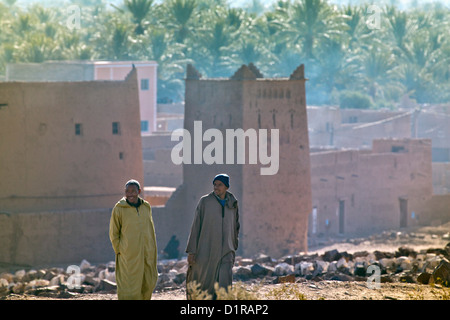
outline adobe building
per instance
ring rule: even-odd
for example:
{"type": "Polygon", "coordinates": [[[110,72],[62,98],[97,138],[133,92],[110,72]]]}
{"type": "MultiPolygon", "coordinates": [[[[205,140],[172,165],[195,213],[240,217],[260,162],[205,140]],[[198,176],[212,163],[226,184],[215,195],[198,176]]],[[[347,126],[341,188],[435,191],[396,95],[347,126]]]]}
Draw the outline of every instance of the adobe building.
{"type": "Polygon", "coordinates": [[[136,67],[138,80],[139,89],[138,93],[139,97],[141,124],[141,131],[143,136],[148,135],[157,130],[157,63],[153,61],[47,61],[42,63],[26,63],[8,64],[6,68],[6,81],[30,81],[34,82],[49,81],[67,81],[118,80],[123,80],[131,70],[133,65],[136,67]]]}
{"type": "Polygon", "coordinates": [[[321,235],[329,236],[341,234],[351,235],[364,234],[369,234],[383,230],[421,225],[426,217],[424,210],[427,202],[433,197],[431,155],[431,141],[427,139],[381,139],[373,141],[372,150],[342,150],[318,152],[311,153],[313,208],[309,224],[309,237],[321,235]]]}
{"type": "Polygon", "coordinates": [[[138,91],[135,69],[126,80],[120,81],[44,82],[0,82],[0,136],[2,137],[0,147],[0,207],[2,211],[13,212],[38,211],[57,209],[86,209],[110,207],[117,199],[127,178],[143,179],[142,148],[140,133],[140,123],[138,91]]]}
{"type": "Polygon", "coordinates": [[[111,209],[122,196],[125,182],[131,178],[143,181],[142,147],[140,129],[139,91],[136,68],[124,80],[116,81],[41,82],[0,82],[0,244],[0,263],[36,265],[55,263],[79,263],[83,258],[92,261],[112,261],[114,257],[108,234],[111,209]]]}
{"type": "MultiPolygon", "coordinates": [[[[216,174],[224,172],[230,175],[230,191],[239,199],[241,228],[239,253],[248,256],[262,252],[275,257],[307,250],[307,238],[308,216],[312,210],[311,201],[310,165],[308,131],[306,110],[304,66],[297,68],[289,78],[265,79],[252,63],[248,66],[244,65],[231,77],[222,79],[204,79],[192,66],[188,66],[186,79],[184,127],[195,140],[196,129],[195,124],[201,122],[203,132],[209,129],[216,129],[225,137],[228,129],[254,130],[259,133],[262,128],[268,130],[268,151],[277,142],[279,146],[279,170],[273,175],[261,175],[261,168],[268,167],[262,163],[250,164],[249,158],[249,141],[246,142],[246,161],[242,164],[225,162],[221,164],[214,163],[210,164],[200,163],[183,164],[183,183],[174,193],[165,206],[154,211],[154,218],[157,231],[158,243],[165,245],[174,233],[180,241],[180,249],[184,250],[192,222],[196,206],[201,196],[212,191],[212,179],[216,174]],[[279,140],[274,142],[275,137],[271,135],[272,129],[279,129],[279,140]]],[[[201,151],[210,143],[202,141],[201,151]]],[[[191,153],[194,158],[196,150],[192,145],[191,153]]],[[[229,150],[224,150],[224,160],[229,150]]]]}
{"type": "Polygon", "coordinates": [[[450,104],[444,104],[442,105],[428,105],[415,109],[413,116],[413,122],[414,126],[413,135],[417,137],[432,139],[433,182],[434,190],[435,194],[443,196],[450,193],[450,114],[450,104]]]}
{"type": "Polygon", "coordinates": [[[426,105],[412,109],[407,109],[396,111],[380,110],[341,109],[337,107],[317,107],[307,106],[310,143],[313,152],[317,150],[345,148],[370,150],[373,140],[388,138],[400,139],[409,138],[422,138],[431,139],[433,193],[439,195],[450,194],[450,145],[448,137],[450,133],[450,113],[449,105],[426,105]]]}
{"type": "Polygon", "coordinates": [[[177,142],[171,140],[171,133],[166,132],[156,133],[156,132],[151,135],[146,136],[142,138],[144,173],[144,186],[161,187],[166,187],[175,188],[182,184],[183,168],[182,166],[174,164],[171,160],[171,153],[177,142]]]}
{"type": "Polygon", "coordinates": [[[166,104],[162,103],[158,103],[157,108],[157,116],[158,114],[157,123],[157,129],[158,133],[161,132],[171,132],[179,128],[183,128],[184,110],[184,100],[183,102],[173,103],[168,103],[166,104]]]}
{"type": "Polygon", "coordinates": [[[371,149],[372,140],[386,138],[411,138],[411,111],[368,110],[354,109],[342,109],[338,107],[323,107],[308,106],[307,110],[310,135],[310,145],[313,147],[325,146],[337,148],[358,148],[371,149]]]}
{"type": "Polygon", "coordinates": [[[142,135],[144,170],[144,185],[156,187],[154,186],[175,188],[182,184],[182,166],[174,164],[171,160],[171,151],[177,142],[171,140],[171,135],[174,130],[183,128],[184,116],[184,101],[183,103],[161,104],[157,104],[157,130],[150,135],[142,135]]]}

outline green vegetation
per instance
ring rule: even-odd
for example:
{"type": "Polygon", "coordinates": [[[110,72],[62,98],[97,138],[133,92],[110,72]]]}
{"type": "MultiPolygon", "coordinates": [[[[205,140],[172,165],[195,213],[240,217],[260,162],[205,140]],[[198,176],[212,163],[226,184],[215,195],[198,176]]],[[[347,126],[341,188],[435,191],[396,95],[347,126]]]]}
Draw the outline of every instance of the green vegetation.
{"type": "Polygon", "coordinates": [[[104,0],[72,0],[70,5],[62,1],[42,5],[37,2],[24,8],[18,6],[14,0],[2,0],[0,4],[0,75],[5,75],[6,63],[23,62],[41,62],[51,60],[153,60],[158,62],[158,98],[160,102],[184,100],[184,80],[186,64],[191,63],[206,77],[229,77],[243,64],[254,63],[266,77],[288,77],[299,64],[304,63],[307,77],[307,103],[319,105],[335,103],[341,92],[357,92],[362,96],[370,98],[371,106],[395,105],[404,94],[420,103],[441,103],[450,101],[450,34],[444,31],[450,29],[450,9],[438,4],[428,4],[402,11],[394,6],[381,5],[376,27],[370,24],[376,16],[367,5],[337,6],[322,0],[303,0],[279,1],[266,9],[256,0],[246,8],[232,8],[223,0],[124,0],[113,5],[104,0]]]}
{"type": "Polygon", "coordinates": [[[343,91],[342,91],[339,97],[340,104],[340,108],[364,109],[369,109],[374,106],[369,95],[360,92],[354,91],[349,91],[345,90],[343,91]]]}

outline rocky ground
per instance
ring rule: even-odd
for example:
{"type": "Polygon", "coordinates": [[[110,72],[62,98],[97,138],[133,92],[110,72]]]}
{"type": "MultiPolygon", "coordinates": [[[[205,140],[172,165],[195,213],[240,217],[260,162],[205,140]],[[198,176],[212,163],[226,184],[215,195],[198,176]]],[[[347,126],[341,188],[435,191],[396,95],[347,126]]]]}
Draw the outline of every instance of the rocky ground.
{"type": "MultiPolygon", "coordinates": [[[[441,226],[387,231],[367,237],[330,239],[319,238],[311,242],[309,252],[281,258],[276,260],[263,254],[250,258],[237,257],[234,272],[235,282],[233,289],[224,299],[310,300],[450,300],[450,223],[441,226]]],[[[113,262],[103,264],[93,265],[84,260],[79,266],[65,267],[26,269],[10,266],[0,266],[0,300],[117,300],[113,262]]],[[[158,262],[159,279],[152,299],[159,300],[185,300],[185,285],[186,259],[180,260],[164,260],[158,262]]]]}

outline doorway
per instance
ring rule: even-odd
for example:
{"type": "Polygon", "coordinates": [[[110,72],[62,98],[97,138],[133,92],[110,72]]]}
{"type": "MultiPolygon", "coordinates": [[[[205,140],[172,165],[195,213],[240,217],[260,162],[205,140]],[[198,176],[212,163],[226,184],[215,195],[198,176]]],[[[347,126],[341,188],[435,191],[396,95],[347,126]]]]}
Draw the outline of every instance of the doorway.
{"type": "Polygon", "coordinates": [[[313,207],[312,216],[312,233],[314,236],[317,232],[317,207],[313,207]]]}
{"type": "Polygon", "coordinates": [[[339,218],[339,233],[342,234],[344,233],[345,229],[344,227],[345,223],[345,200],[339,200],[339,214],[338,212],[339,218]]]}
{"type": "Polygon", "coordinates": [[[399,199],[400,211],[400,228],[404,228],[407,227],[408,208],[407,207],[408,202],[407,198],[403,197],[400,197],[399,199]]]}

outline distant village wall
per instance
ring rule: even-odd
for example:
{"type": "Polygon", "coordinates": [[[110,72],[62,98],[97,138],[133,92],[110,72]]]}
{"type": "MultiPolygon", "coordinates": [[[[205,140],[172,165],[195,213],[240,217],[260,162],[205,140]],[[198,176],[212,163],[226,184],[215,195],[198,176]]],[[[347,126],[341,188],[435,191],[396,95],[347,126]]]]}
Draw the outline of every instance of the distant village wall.
{"type": "Polygon", "coordinates": [[[310,136],[310,142],[311,146],[332,146],[338,148],[370,148],[374,139],[389,138],[411,138],[411,112],[402,112],[371,110],[347,109],[341,109],[337,107],[307,107],[310,136]]]}
{"type": "Polygon", "coordinates": [[[75,63],[51,61],[53,62],[35,63],[29,63],[7,64],[6,71],[6,81],[28,81],[32,82],[45,81],[87,81],[94,80],[94,65],[90,63],[74,62],[75,63]]]}
{"type": "Polygon", "coordinates": [[[424,204],[432,197],[431,146],[431,141],[426,139],[383,139],[374,141],[372,150],[351,150],[320,152],[311,154],[313,209],[309,224],[309,236],[321,235],[369,233],[385,229],[393,229],[417,225],[425,220],[426,214],[424,204]]]}

